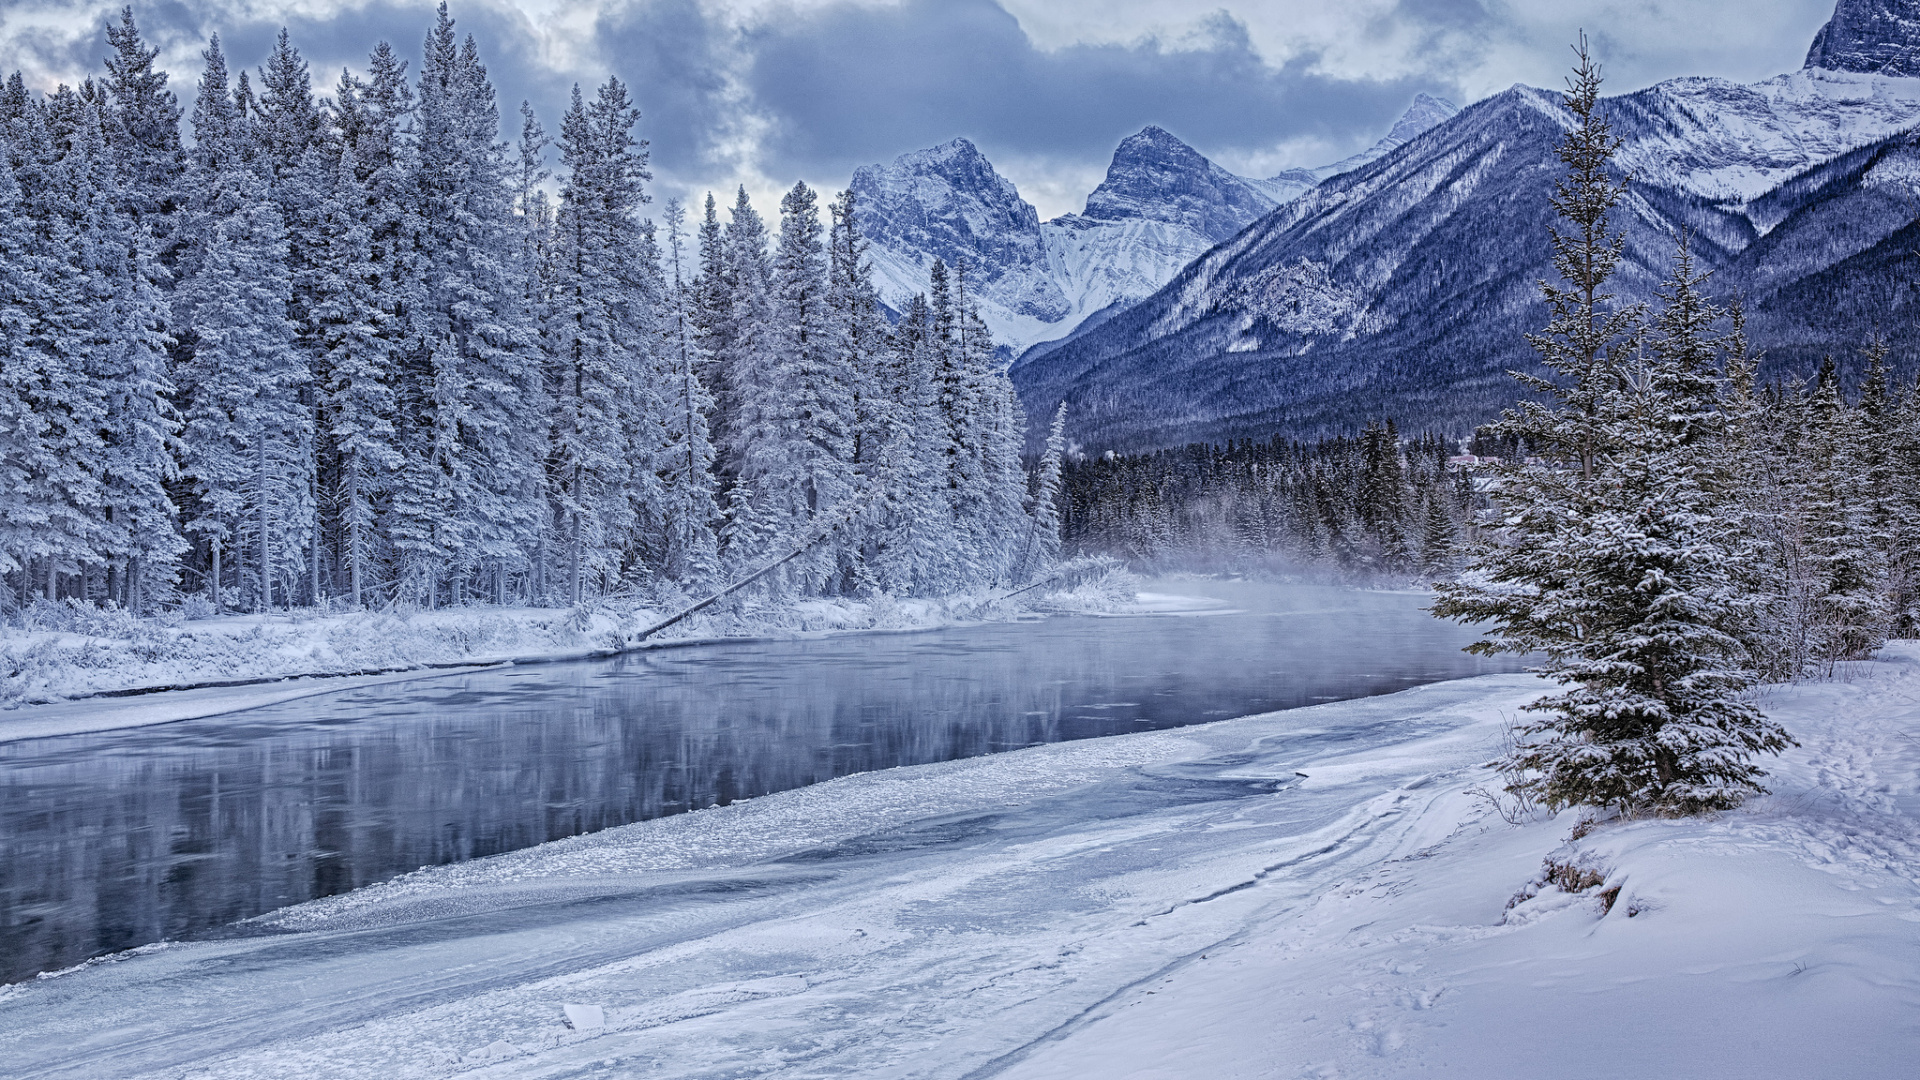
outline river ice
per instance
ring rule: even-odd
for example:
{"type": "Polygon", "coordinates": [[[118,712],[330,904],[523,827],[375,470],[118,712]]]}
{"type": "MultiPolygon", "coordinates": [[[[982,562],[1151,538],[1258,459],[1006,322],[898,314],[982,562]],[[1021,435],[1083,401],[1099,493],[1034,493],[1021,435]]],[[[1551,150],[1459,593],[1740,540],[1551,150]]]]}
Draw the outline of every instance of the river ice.
{"type": "Polygon", "coordinates": [[[1475,795],[1507,721],[1543,687],[1529,676],[1489,676],[1191,728],[1048,745],[987,757],[875,772],[435,870],[264,916],[230,939],[153,947],[0,991],[0,1057],[18,1077],[860,1077],[1901,1076],[1920,1053],[1920,888],[1914,820],[1920,800],[1920,650],[1901,645],[1839,682],[1774,689],[1766,705],[1804,744],[1779,764],[1774,794],[1718,819],[1610,824],[1565,848],[1571,817],[1507,826],[1475,795]],[[1618,899],[1528,887],[1548,853],[1600,868],[1618,899]]]}

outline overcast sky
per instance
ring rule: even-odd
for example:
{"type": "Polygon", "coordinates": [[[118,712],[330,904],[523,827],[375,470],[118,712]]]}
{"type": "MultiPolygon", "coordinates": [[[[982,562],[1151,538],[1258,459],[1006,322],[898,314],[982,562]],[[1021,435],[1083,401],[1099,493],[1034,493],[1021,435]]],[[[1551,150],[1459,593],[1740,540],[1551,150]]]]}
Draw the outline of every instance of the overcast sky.
{"type": "MultiPolygon", "coordinates": [[[[1588,30],[1615,93],[1679,75],[1712,75],[1750,82],[1800,67],[1813,34],[1832,11],[1832,0],[1231,0],[1220,3],[1141,0],[455,0],[451,9],[460,29],[475,34],[508,116],[526,97],[553,131],[572,83],[593,87],[611,73],[629,83],[644,114],[640,134],[652,142],[656,194],[689,196],[745,183],[762,206],[798,178],[831,193],[845,185],[854,167],[965,135],[1048,217],[1080,208],[1120,139],[1152,122],[1165,127],[1229,169],[1252,176],[1334,161],[1375,141],[1418,91],[1466,104],[1519,82],[1558,87],[1576,30],[1588,30]]],[[[185,104],[191,97],[206,36],[219,31],[231,63],[253,67],[285,24],[325,93],[383,37],[413,57],[433,14],[429,0],[159,0],[134,6],[185,104]]],[[[99,71],[105,22],[124,0],[0,0],[0,63],[43,89],[99,71]]]]}

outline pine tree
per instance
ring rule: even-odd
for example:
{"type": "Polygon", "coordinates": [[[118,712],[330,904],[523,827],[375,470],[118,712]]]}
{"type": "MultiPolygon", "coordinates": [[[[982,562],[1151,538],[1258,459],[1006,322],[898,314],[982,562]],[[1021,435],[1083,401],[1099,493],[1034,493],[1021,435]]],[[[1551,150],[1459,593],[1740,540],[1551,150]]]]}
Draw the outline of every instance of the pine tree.
{"type": "Polygon", "coordinates": [[[174,93],[167,89],[168,75],[152,66],[159,50],[144,46],[131,7],[124,7],[118,25],[109,24],[105,33],[112,52],[105,60],[108,73],[105,86],[110,103],[106,136],[123,173],[123,209],[152,241],[156,259],[169,272],[162,280],[171,285],[171,272],[181,240],[177,235],[177,217],[182,203],[186,161],[179,134],[181,111],[174,93]]]}
{"type": "Polygon", "coordinates": [[[176,559],[183,550],[167,485],[175,472],[171,443],[179,426],[168,373],[169,311],[159,284],[168,276],[158,264],[152,238],[130,212],[123,164],[105,142],[104,120],[96,104],[85,105],[66,164],[71,179],[77,230],[73,252],[86,287],[86,379],[97,388],[104,407],[97,469],[103,506],[103,543],[89,563],[107,571],[106,591],[138,612],[148,595],[167,596],[174,588],[176,559]]]}
{"type": "Polygon", "coordinates": [[[1065,436],[1066,404],[1063,400],[1056,409],[1040,462],[1029,510],[1029,539],[1021,558],[1021,573],[1030,580],[1048,571],[1058,559],[1061,547],[1060,518],[1057,505],[1061,488],[1061,473],[1066,444],[1065,436]]]}
{"type": "Polygon", "coordinates": [[[18,602],[27,603],[28,569],[34,560],[53,554],[47,537],[59,513],[56,477],[63,466],[52,451],[48,438],[54,386],[49,379],[49,361],[36,340],[39,324],[50,306],[37,242],[25,204],[11,170],[0,167],[0,576],[18,574],[22,585],[18,602]]]}
{"type": "Polygon", "coordinates": [[[208,583],[218,590],[220,550],[229,546],[250,551],[251,573],[246,586],[254,611],[272,605],[274,583],[297,579],[311,530],[310,435],[311,413],[299,396],[310,377],[287,314],[291,286],[286,265],[286,234],[263,177],[248,163],[230,159],[214,181],[221,196],[202,221],[204,252],[201,268],[187,286],[196,346],[189,376],[192,392],[185,422],[183,468],[196,493],[196,510],[186,528],[209,541],[216,568],[208,583]]]}
{"type": "Polygon", "coordinates": [[[343,146],[336,162],[334,178],[321,207],[319,237],[311,252],[316,270],[312,312],[320,355],[319,415],[326,444],[337,457],[327,495],[340,534],[339,555],[348,575],[347,592],[355,608],[362,605],[375,568],[381,564],[377,508],[401,460],[392,419],[396,406],[391,379],[394,343],[387,330],[392,317],[381,305],[380,275],[366,218],[369,200],[352,146],[343,146]]]}
{"type": "Polygon", "coordinates": [[[1504,535],[1472,553],[1480,581],[1441,584],[1435,613],[1494,626],[1475,652],[1544,652],[1546,673],[1568,689],[1527,706],[1543,717],[1523,727],[1523,741],[1505,762],[1510,788],[1553,806],[1584,804],[1685,813],[1727,807],[1761,787],[1753,755],[1780,751],[1789,739],[1747,700],[1755,677],[1739,639],[1733,538],[1699,464],[1721,428],[1712,326],[1720,314],[1698,291],[1701,280],[1683,243],[1666,288],[1650,361],[1627,360],[1618,339],[1635,337],[1622,314],[1597,307],[1622,242],[1606,232],[1606,216],[1622,192],[1605,171],[1616,142],[1597,115],[1599,77],[1583,42],[1567,101],[1578,122],[1561,146],[1569,172],[1555,201],[1572,232],[1554,231],[1556,263],[1573,289],[1546,291],[1555,322],[1535,342],[1550,368],[1573,382],[1569,388],[1537,378],[1522,381],[1554,395],[1557,406],[1527,406],[1507,414],[1502,427],[1555,456],[1555,465],[1510,468],[1495,493],[1504,535]]]}
{"type": "Polygon", "coordinates": [[[698,587],[710,583],[717,572],[717,544],[712,525],[719,518],[712,482],[715,456],[707,427],[713,402],[699,372],[708,362],[697,326],[699,301],[696,283],[683,259],[685,210],[676,199],[665,206],[670,274],[665,328],[674,423],[670,427],[670,442],[664,453],[661,480],[666,499],[667,543],[663,569],[669,578],[698,587]]]}
{"type": "MultiPolygon", "coordinates": [[[[836,511],[853,494],[853,407],[847,326],[836,317],[816,193],[798,183],[782,200],[782,218],[773,265],[771,368],[766,384],[755,388],[758,401],[747,413],[759,421],[745,474],[762,489],[763,509],[780,535],[795,538],[815,519],[836,511]]],[[[836,552],[824,549],[794,568],[810,588],[821,589],[835,568],[836,552]]]]}
{"type": "Polygon", "coordinates": [[[1815,573],[1814,620],[1819,632],[1818,659],[1828,671],[1837,661],[1866,659],[1884,643],[1888,619],[1883,596],[1885,570],[1873,525],[1870,500],[1864,482],[1868,476],[1866,436],[1860,416],[1843,399],[1836,362],[1829,355],[1820,370],[1810,402],[1806,478],[1802,504],[1807,521],[1809,561],[1815,573]]]}
{"type": "Polygon", "coordinates": [[[589,107],[576,86],[559,143],[568,172],[557,219],[556,241],[560,250],[553,333],[555,423],[549,466],[551,491],[566,535],[569,598],[576,604],[583,599],[587,573],[615,569],[615,554],[632,522],[632,490],[637,474],[651,470],[651,458],[635,462],[630,454],[638,427],[659,422],[659,411],[647,378],[654,315],[651,296],[636,274],[644,261],[636,212],[645,199],[646,157],[629,132],[638,118],[618,80],[608,80],[589,107]]]}
{"type": "Polygon", "coordinates": [[[7,154],[30,233],[26,255],[31,269],[24,298],[31,304],[29,341],[40,370],[10,380],[40,423],[39,460],[27,466],[35,473],[40,508],[31,516],[44,519],[31,544],[23,596],[36,586],[46,600],[58,596],[61,575],[77,573],[107,541],[100,464],[106,405],[103,388],[90,375],[90,353],[96,327],[90,269],[79,256],[85,171],[61,149],[72,145],[71,131],[56,135],[55,106],[73,112],[75,94],[63,87],[48,101],[33,100],[16,72],[6,85],[7,154]]]}
{"type": "Polygon", "coordinates": [[[399,437],[405,462],[396,478],[390,527],[408,592],[430,606],[437,605],[444,584],[459,601],[471,579],[494,580],[521,568],[535,545],[543,518],[537,444],[546,407],[538,360],[537,330],[513,276],[510,191],[494,93],[472,37],[459,39],[443,3],[424,45],[410,155],[411,245],[402,264],[413,277],[407,336],[399,361],[399,437]]]}

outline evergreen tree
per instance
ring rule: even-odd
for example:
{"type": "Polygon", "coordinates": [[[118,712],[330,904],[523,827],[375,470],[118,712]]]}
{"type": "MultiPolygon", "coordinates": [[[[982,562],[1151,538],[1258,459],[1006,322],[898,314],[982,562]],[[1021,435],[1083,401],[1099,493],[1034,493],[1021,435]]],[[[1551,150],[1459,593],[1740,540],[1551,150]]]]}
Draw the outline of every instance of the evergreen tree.
{"type": "Polygon", "coordinates": [[[109,24],[106,33],[111,52],[105,60],[108,74],[105,85],[110,105],[106,136],[121,167],[124,210],[151,239],[157,260],[170,272],[180,241],[176,234],[186,163],[179,130],[181,111],[174,93],[167,89],[168,75],[152,66],[159,50],[147,48],[141,38],[130,6],[122,8],[119,25],[109,24]]]}
{"type": "Polygon", "coordinates": [[[53,451],[48,436],[55,405],[49,360],[37,341],[40,323],[50,309],[40,252],[26,206],[11,169],[0,169],[0,576],[18,574],[22,587],[17,601],[26,604],[31,564],[58,551],[49,541],[63,510],[57,498],[60,472],[67,468],[53,451]]]}
{"type": "Polygon", "coordinates": [[[391,379],[395,343],[387,330],[392,317],[382,304],[380,267],[375,263],[367,214],[369,199],[352,146],[341,147],[332,183],[321,206],[319,237],[311,252],[316,271],[312,313],[321,357],[319,395],[323,442],[335,456],[327,502],[338,526],[339,560],[346,570],[348,597],[359,608],[382,560],[377,511],[394,472],[401,464],[393,421],[395,401],[391,379]]]}
{"type": "Polygon", "coordinates": [[[395,483],[390,530],[410,593],[433,607],[445,584],[458,601],[473,578],[495,581],[524,565],[541,523],[539,461],[530,449],[546,410],[537,357],[536,329],[513,278],[510,192],[494,93],[473,38],[458,39],[444,3],[424,44],[410,157],[412,247],[403,263],[413,277],[407,339],[400,362],[399,439],[404,462],[395,483]]]}
{"type": "Polygon", "coordinates": [[[662,461],[661,481],[666,501],[667,542],[663,570],[670,579],[698,586],[710,582],[717,571],[717,546],[712,524],[719,518],[713,490],[714,449],[709,439],[707,419],[713,404],[699,371],[707,362],[697,327],[699,302],[697,284],[683,258],[685,210],[677,200],[666,205],[670,278],[668,282],[665,355],[672,366],[668,376],[672,392],[673,419],[662,461]]]}
{"type": "Polygon", "coordinates": [[[105,143],[105,124],[97,105],[85,105],[66,162],[76,217],[73,253],[86,291],[85,379],[97,388],[103,406],[97,467],[102,501],[102,543],[88,564],[107,572],[106,593],[139,612],[147,595],[170,595],[175,581],[175,561],[182,550],[167,484],[175,472],[171,444],[178,427],[168,372],[168,310],[160,285],[167,273],[158,265],[152,239],[131,213],[122,164],[105,143]]]}
{"type": "Polygon", "coordinates": [[[608,80],[589,107],[576,86],[559,143],[568,172],[557,219],[559,255],[553,337],[555,414],[549,479],[568,554],[568,593],[573,604],[583,599],[587,573],[616,569],[616,550],[633,520],[632,488],[638,476],[652,470],[651,456],[635,462],[631,452],[643,426],[658,423],[660,412],[648,379],[654,299],[639,274],[645,260],[636,212],[645,199],[646,157],[629,132],[638,118],[618,80],[608,80]]]}
{"type": "Polygon", "coordinates": [[[1506,761],[1510,790],[1528,793],[1551,807],[1584,804],[1678,812],[1725,808],[1761,787],[1752,756],[1788,746],[1787,735],[1758,712],[1746,695],[1755,678],[1738,638],[1735,543],[1700,464],[1721,427],[1712,325],[1721,314],[1706,300],[1684,242],[1665,290],[1650,361],[1629,361],[1609,345],[1625,329],[1619,313],[1595,308],[1621,243],[1605,233],[1605,217],[1622,193],[1604,171],[1616,143],[1597,116],[1598,76],[1583,43],[1567,103],[1578,121],[1561,148],[1570,172],[1555,203],[1574,229],[1554,234],[1556,260],[1573,293],[1547,291],[1554,327],[1536,341],[1548,366],[1574,382],[1570,389],[1538,379],[1529,384],[1556,393],[1558,407],[1534,406],[1508,414],[1504,427],[1556,456],[1556,464],[1511,468],[1496,491],[1504,535],[1472,552],[1478,580],[1440,585],[1435,613],[1494,626],[1475,652],[1544,652],[1546,673],[1569,689],[1528,706],[1543,717],[1523,728],[1523,740],[1506,761]]]}
{"type": "Polygon", "coordinates": [[[764,223],[742,187],[737,192],[723,236],[724,264],[719,283],[723,292],[710,311],[716,390],[715,427],[726,499],[721,537],[723,554],[740,570],[766,554],[774,536],[774,522],[760,507],[759,493],[747,474],[756,424],[761,421],[749,399],[771,377],[772,351],[771,271],[764,223]]]}
{"type": "Polygon", "coordinates": [[[1066,403],[1062,402],[1055,412],[1041,459],[1028,515],[1030,520],[1028,545],[1023,553],[1021,570],[1028,579],[1039,576],[1057,561],[1061,547],[1060,520],[1057,505],[1061,488],[1061,474],[1066,444],[1065,435],[1066,403]]]}
{"type": "Polygon", "coordinates": [[[1806,517],[1808,558],[1815,576],[1814,619],[1819,641],[1817,659],[1829,669],[1834,662],[1867,658],[1885,642],[1887,619],[1883,593],[1885,568],[1874,532],[1870,501],[1864,482],[1870,474],[1862,418],[1848,406],[1841,393],[1837,366],[1830,355],[1822,365],[1809,406],[1806,481],[1802,503],[1806,517]]]}
{"type": "Polygon", "coordinates": [[[311,376],[297,347],[287,310],[291,287],[286,267],[286,233],[262,175],[249,163],[229,159],[214,181],[221,196],[202,219],[204,254],[201,267],[187,286],[196,346],[189,374],[192,389],[184,437],[183,469],[196,494],[196,509],[186,528],[209,541],[213,566],[208,582],[220,604],[222,548],[249,552],[246,594],[256,612],[273,604],[275,581],[282,582],[281,597],[292,601],[285,584],[298,578],[311,528],[310,413],[299,395],[311,376]]]}

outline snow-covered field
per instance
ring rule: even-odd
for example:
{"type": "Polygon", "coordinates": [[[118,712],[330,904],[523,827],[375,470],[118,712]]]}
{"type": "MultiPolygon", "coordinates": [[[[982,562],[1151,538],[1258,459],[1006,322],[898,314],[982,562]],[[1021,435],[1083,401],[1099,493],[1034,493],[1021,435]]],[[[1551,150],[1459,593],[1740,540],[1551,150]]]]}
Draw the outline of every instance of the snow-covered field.
{"type": "Polygon", "coordinates": [[[1766,705],[1802,742],[1777,765],[1773,794],[1715,819],[1601,824],[1573,842],[1574,815],[1510,826],[1477,795],[1508,719],[1543,686],[1528,676],[1490,676],[1186,729],[1042,746],[990,757],[877,772],[440,869],[265,916],[229,940],[151,947],[0,992],[0,1055],[9,1076],[298,1077],[1368,1077],[1377,1076],[1890,1077],[1911,1075],[1920,1041],[1920,652],[1908,643],[1830,683],[1774,688],[1766,705]],[[1598,879],[1575,893],[1540,881],[1547,859],[1598,879]]]}

